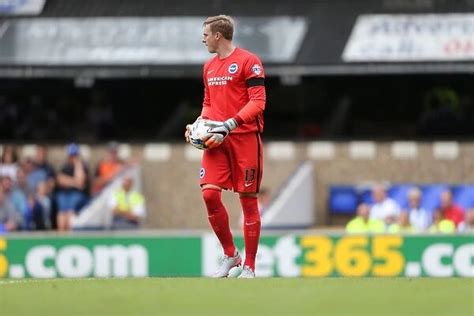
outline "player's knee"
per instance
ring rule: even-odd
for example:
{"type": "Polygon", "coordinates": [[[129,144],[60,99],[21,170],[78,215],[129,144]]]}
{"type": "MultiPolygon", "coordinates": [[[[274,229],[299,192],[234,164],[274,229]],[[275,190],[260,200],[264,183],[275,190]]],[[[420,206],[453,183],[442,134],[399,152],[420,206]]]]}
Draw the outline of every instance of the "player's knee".
{"type": "Polygon", "coordinates": [[[244,218],[245,222],[253,222],[260,223],[261,219],[258,209],[247,209],[243,211],[244,215],[244,218]]]}
{"type": "Polygon", "coordinates": [[[239,192],[239,196],[242,200],[242,198],[246,199],[244,198],[252,198],[257,199],[257,193],[249,192],[241,192],[240,194],[239,192]]]}
{"type": "Polygon", "coordinates": [[[207,210],[209,215],[211,215],[217,212],[222,204],[221,197],[221,191],[219,190],[213,189],[209,189],[203,188],[202,193],[203,199],[206,205],[207,210]]]}
{"type": "Polygon", "coordinates": [[[242,196],[242,194],[240,199],[244,215],[245,221],[248,222],[260,222],[260,214],[258,206],[258,201],[256,197],[254,196],[242,196]]]}

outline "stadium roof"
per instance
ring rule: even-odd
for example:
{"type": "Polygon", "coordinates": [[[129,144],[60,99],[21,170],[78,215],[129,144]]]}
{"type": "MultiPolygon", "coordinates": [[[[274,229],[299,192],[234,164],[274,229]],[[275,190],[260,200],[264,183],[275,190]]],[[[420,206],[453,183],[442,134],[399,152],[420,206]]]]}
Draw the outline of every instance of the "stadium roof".
{"type": "Polygon", "coordinates": [[[281,76],[356,74],[454,73],[474,73],[474,12],[474,3],[467,1],[402,1],[398,0],[368,1],[332,0],[306,1],[265,0],[257,2],[246,0],[234,1],[214,0],[192,1],[175,0],[170,7],[169,1],[147,0],[121,1],[67,0],[48,0],[39,16],[0,16],[0,77],[200,77],[202,64],[207,57],[199,42],[201,21],[207,16],[224,12],[237,17],[237,43],[256,52],[263,58],[268,76],[281,76]],[[169,32],[191,43],[183,47],[182,41],[174,41],[169,32]],[[147,31],[148,37],[142,36],[147,31]]]}

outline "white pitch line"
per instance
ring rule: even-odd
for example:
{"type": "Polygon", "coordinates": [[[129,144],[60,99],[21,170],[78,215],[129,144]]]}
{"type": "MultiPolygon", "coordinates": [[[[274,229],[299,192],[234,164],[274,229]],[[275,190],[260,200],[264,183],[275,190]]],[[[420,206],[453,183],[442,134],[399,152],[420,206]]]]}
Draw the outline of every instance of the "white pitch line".
{"type": "Polygon", "coordinates": [[[55,278],[53,279],[13,279],[15,280],[8,279],[0,280],[0,285],[16,284],[33,283],[49,283],[59,281],[88,281],[96,280],[99,278],[55,278]]]}

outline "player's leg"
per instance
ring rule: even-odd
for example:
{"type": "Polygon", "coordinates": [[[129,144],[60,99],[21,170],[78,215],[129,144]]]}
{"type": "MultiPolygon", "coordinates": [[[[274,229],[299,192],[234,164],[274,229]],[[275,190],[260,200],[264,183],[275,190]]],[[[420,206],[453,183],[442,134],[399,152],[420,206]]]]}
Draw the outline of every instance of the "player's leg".
{"type": "Polygon", "coordinates": [[[222,202],[221,195],[221,188],[215,185],[207,184],[202,186],[202,194],[207,210],[209,223],[220,242],[223,248],[225,256],[234,256],[236,250],[230,228],[228,214],[226,209],[222,202]]]}
{"type": "Polygon", "coordinates": [[[241,258],[236,249],[230,227],[228,214],[226,209],[222,202],[221,195],[222,188],[226,189],[231,188],[229,162],[222,146],[214,149],[205,151],[203,156],[202,167],[200,172],[202,193],[203,198],[207,210],[209,223],[220,242],[224,252],[224,256],[221,264],[214,277],[227,277],[230,269],[241,264],[241,258]]]}
{"type": "Polygon", "coordinates": [[[261,183],[263,164],[263,153],[261,139],[259,134],[248,133],[233,136],[230,143],[233,147],[233,170],[232,168],[233,185],[236,191],[239,192],[241,205],[244,217],[243,229],[244,231],[245,251],[244,274],[254,275],[256,254],[257,253],[261,227],[260,213],[258,207],[257,194],[261,183]]]}
{"type": "Polygon", "coordinates": [[[253,193],[240,193],[240,201],[242,208],[244,216],[243,230],[244,234],[245,248],[245,256],[244,269],[251,270],[242,272],[245,273],[249,273],[254,274],[255,268],[255,261],[258,248],[259,241],[261,228],[261,224],[260,213],[258,208],[258,204],[257,195],[253,193]]]}

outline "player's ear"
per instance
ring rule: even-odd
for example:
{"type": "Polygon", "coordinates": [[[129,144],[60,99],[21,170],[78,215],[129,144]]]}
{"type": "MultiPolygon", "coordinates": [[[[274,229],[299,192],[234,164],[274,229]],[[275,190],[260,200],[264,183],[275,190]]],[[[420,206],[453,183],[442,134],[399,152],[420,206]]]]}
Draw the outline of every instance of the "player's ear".
{"type": "Polygon", "coordinates": [[[214,36],[215,36],[216,39],[219,39],[221,37],[221,33],[220,32],[216,32],[214,36]]]}

